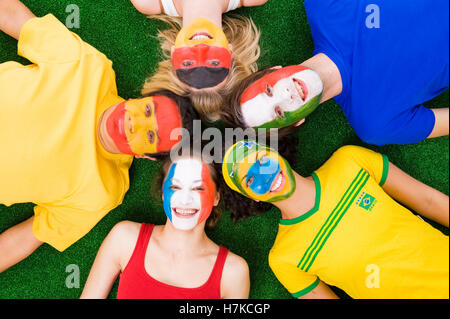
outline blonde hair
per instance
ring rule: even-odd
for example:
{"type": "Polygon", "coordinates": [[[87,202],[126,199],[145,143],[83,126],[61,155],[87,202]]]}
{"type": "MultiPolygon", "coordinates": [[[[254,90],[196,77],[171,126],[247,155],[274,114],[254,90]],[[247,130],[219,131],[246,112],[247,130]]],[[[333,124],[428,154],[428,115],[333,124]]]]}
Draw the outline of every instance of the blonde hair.
{"type": "Polygon", "coordinates": [[[153,91],[163,89],[169,90],[179,95],[189,97],[193,105],[201,117],[209,121],[215,121],[220,119],[220,109],[226,98],[240,82],[248,76],[257,71],[258,67],[256,62],[259,58],[260,52],[259,42],[260,34],[253,21],[249,18],[233,14],[229,16],[224,16],[222,24],[224,32],[232,46],[232,64],[230,73],[219,89],[211,89],[193,90],[179,80],[173,69],[171,59],[171,49],[175,42],[176,37],[182,26],[182,18],[163,15],[153,15],[149,17],[158,19],[167,23],[170,27],[165,30],[159,30],[158,35],[164,60],[159,62],[157,72],[145,80],[145,83],[142,90],[142,94],[146,94],[153,91]]]}

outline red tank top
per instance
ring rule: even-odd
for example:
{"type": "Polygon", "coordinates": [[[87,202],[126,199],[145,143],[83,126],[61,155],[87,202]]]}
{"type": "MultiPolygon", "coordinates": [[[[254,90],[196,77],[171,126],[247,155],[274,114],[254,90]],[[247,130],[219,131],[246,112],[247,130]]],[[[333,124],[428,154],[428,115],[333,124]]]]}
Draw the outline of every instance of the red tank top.
{"type": "Polygon", "coordinates": [[[228,252],[228,250],[220,245],[218,255],[215,264],[208,280],[202,286],[194,288],[183,288],[170,285],[160,282],[149,275],[145,269],[145,256],[154,225],[142,223],[139,235],[133,254],[121,275],[118,288],[117,299],[221,299],[220,285],[223,269],[228,252]]]}

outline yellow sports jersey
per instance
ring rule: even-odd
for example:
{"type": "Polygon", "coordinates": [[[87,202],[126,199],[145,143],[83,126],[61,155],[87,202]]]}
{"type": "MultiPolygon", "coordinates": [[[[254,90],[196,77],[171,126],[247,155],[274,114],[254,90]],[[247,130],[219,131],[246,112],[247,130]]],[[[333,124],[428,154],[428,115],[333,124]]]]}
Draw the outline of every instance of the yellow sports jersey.
{"type": "Polygon", "coordinates": [[[269,256],[269,264],[278,279],[294,297],[300,297],[312,291],[318,284],[319,280],[343,290],[353,298],[449,298],[449,238],[399,204],[384,192],[381,186],[385,183],[388,172],[389,162],[386,156],[361,147],[353,146],[345,146],[336,151],[326,163],[313,174],[316,188],[316,200],[314,209],[292,220],[281,220],[277,236],[269,256]]]}
{"type": "Polygon", "coordinates": [[[60,251],[64,250],[86,234],[102,218],[111,210],[121,203],[129,185],[128,170],[132,162],[132,156],[109,154],[100,144],[97,131],[99,118],[105,109],[123,101],[118,95],[111,61],[104,55],[72,33],[51,14],[41,18],[34,18],[26,22],[21,31],[17,53],[34,63],[24,66],[16,62],[0,63],[0,147],[2,154],[0,158],[0,203],[8,206],[16,203],[35,202],[33,233],[40,240],[48,243],[60,251]]]}

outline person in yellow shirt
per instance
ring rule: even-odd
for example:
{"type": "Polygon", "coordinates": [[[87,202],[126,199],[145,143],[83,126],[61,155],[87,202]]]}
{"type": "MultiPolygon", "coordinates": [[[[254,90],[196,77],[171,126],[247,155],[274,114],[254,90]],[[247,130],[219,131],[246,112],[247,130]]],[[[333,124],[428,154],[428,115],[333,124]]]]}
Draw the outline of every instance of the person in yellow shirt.
{"type": "Polygon", "coordinates": [[[134,156],[154,158],[166,155],[181,139],[180,134],[182,129],[191,129],[193,120],[198,117],[189,101],[168,91],[153,92],[146,96],[126,101],[118,96],[112,62],[104,55],[72,33],[51,14],[38,18],[18,0],[1,0],[0,5],[0,29],[18,40],[18,53],[33,63],[25,66],[15,62],[0,63],[0,150],[0,204],[9,205],[28,202],[35,203],[34,216],[0,234],[0,273],[28,256],[44,242],[62,252],[86,234],[110,211],[121,203],[129,186],[128,171],[134,156]]]}
{"type": "MultiPolygon", "coordinates": [[[[449,298],[449,238],[397,202],[402,203],[425,217],[449,227],[449,197],[409,176],[390,162],[386,156],[358,146],[344,146],[337,150],[326,163],[306,179],[292,170],[288,162],[274,150],[253,141],[240,141],[227,150],[222,166],[224,180],[232,190],[254,200],[271,203],[280,209],[282,218],[279,224],[277,237],[269,254],[269,265],[278,279],[295,298],[337,298],[327,284],[338,287],[354,298],[449,298]]],[[[232,213],[236,219],[248,216],[244,201],[240,200],[240,209],[235,209],[232,213]]]]}

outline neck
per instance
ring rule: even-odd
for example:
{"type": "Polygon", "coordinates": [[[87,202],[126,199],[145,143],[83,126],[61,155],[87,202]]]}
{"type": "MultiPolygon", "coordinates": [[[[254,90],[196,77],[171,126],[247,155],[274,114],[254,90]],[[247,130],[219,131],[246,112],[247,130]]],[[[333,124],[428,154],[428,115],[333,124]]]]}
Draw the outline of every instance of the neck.
{"type": "Polygon", "coordinates": [[[295,179],[296,183],[296,188],[293,194],[287,199],[278,202],[272,203],[281,210],[282,219],[291,219],[296,218],[308,212],[314,207],[316,194],[315,187],[315,183],[312,177],[305,178],[294,172],[295,179]]]}
{"type": "Polygon", "coordinates": [[[202,17],[207,19],[214,23],[220,27],[222,27],[222,14],[225,9],[223,7],[225,1],[215,1],[193,0],[183,0],[181,6],[181,14],[180,14],[183,18],[183,27],[191,23],[194,19],[202,17]]]}
{"type": "Polygon", "coordinates": [[[160,238],[162,243],[167,243],[167,245],[170,250],[185,253],[197,252],[207,242],[208,238],[204,230],[204,223],[197,226],[190,230],[180,230],[174,227],[172,223],[168,219],[165,225],[164,225],[160,234],[160,238]]]}
{"type": "Polygon", "coordinates": [[[334,62],[324,54],[321,53],[300,64],[313,70],[318,73],[323,83],[324,89],[323,88],[322,98],[320,102],[321,103],[333,98],[341,93],[343,88],[341,75],[339,70],[334,62]]]}

